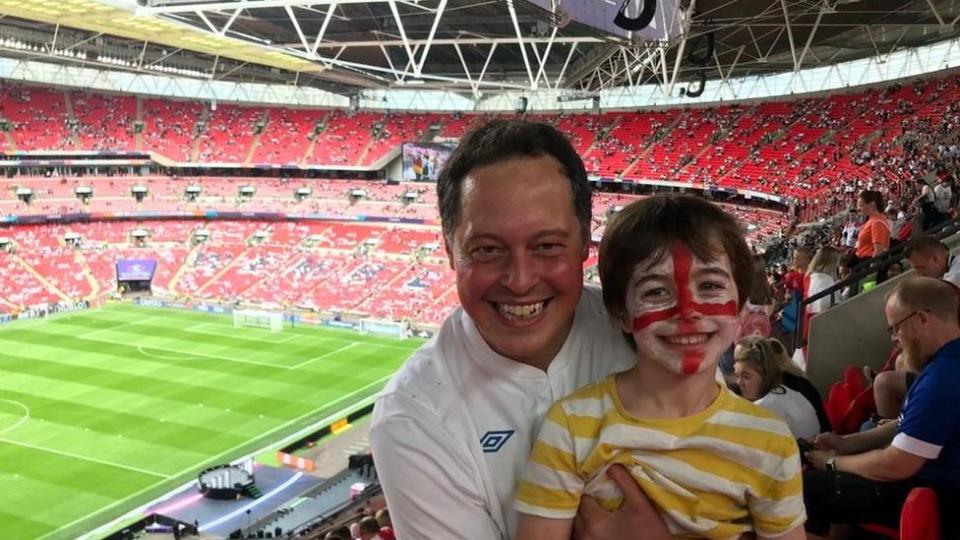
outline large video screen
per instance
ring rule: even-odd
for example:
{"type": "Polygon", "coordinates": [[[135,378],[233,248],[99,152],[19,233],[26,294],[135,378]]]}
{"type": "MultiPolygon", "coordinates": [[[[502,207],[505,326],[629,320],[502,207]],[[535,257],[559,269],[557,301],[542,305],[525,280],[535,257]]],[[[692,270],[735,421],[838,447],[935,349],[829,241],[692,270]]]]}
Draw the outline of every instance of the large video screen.
{"type": "Polygon", "coordinates": [[[403,181],[436,181],[439,171],[453,150],[453,145],[430,143],[404,143],[402,149],[403,181]]]}
{"type": "Polygon", "coordinates": [[[154,274],[157,264],[156,260],[152,259],[119,259],[116,263],[117,277],[118,281],[150,281],[154,274]]]}

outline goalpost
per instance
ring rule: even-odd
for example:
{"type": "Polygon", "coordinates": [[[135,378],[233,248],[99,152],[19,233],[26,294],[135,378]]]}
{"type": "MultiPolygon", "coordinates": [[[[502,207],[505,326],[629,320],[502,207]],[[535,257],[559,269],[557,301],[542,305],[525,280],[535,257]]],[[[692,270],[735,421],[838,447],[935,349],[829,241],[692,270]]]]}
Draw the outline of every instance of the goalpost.
{"type": "Polygon", "coordinates": [[[269,328],[272,332],[280,332],[283,328],[283,314],[281,313],[257,310],[234,310],[233,313],[234,328],[249,327],[269,328]]]}
{"type": "Polygon", "coordinates": [[[362,319],[358,328],[361,334],[372,334],[392,337],[397,338],[404,338],[409,337],[409,325],[405,322],[397,322],[388,320],[362,319]]]}

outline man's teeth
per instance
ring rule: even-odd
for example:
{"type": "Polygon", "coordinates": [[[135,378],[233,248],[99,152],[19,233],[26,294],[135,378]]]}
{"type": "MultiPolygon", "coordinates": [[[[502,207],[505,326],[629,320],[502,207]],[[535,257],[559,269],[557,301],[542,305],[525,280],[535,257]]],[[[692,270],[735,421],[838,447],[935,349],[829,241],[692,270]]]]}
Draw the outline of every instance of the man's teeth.
{"type": "Polygon", "coordinates": [[[698,334],[694,335],[674,336],[665,338],[669,343],[677,345],[695,345],[704,343],[708,340],[709,336],[708,334],[698,334]]]}
{"type": "Polygon", "coordinates": [[[497,304],[498,312],[507,319],[515,321],[529,319],[538,316],[543,310],[545,302],[539,302],[534,304],[520,305],[511,305],[500,303],[497,304]]]}

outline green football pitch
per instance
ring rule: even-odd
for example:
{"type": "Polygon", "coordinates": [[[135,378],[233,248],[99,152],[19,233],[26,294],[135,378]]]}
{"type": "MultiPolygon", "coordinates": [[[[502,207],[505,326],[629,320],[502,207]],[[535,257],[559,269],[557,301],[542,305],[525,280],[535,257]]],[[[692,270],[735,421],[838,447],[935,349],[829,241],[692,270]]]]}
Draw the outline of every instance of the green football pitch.
{"type": "Polygon", "coordinates": [[[276,333],[257,328],[234,328],[230,317],[175,310],[115,304],[100,309],[56,316],[48,320],[22,321],[0,326],[0,539],[74,538],[192,479],[199,470],[260,449],[376,393],[421,341],[363,336],[352,332],[299,326],[276,333]]]}

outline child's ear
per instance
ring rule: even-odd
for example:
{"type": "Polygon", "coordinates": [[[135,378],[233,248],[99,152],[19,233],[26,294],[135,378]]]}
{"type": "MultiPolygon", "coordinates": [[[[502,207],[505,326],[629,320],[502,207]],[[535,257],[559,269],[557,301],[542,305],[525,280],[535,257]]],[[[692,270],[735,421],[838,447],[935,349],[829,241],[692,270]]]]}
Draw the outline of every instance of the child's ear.
{"type": "Polygon", "coordinates": [[[633,321],[630,320],[630,315],[628,315],[626,311],[621,311],[617,318],[620,323],[620,330],[622,330],[624,334],[633,334],[633,321]]]}

